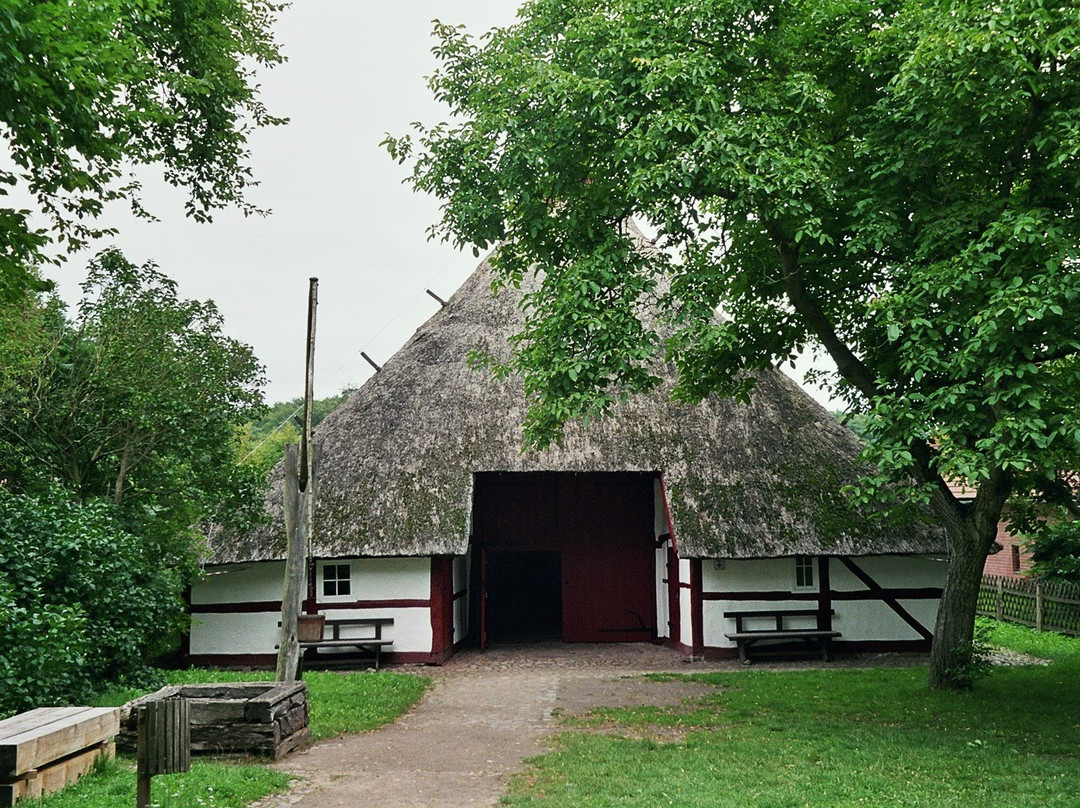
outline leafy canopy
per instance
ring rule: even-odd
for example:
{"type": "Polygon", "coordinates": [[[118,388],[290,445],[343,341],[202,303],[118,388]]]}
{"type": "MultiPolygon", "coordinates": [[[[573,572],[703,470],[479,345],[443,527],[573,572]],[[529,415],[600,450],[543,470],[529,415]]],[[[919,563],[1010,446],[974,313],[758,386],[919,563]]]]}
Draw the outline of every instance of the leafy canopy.
{"type": "Polygon", "coordinates": [[[257,210],[243,199],[251,180],[246,143],[252,128],[283,122],[269,114],[256,96],[255,67],[275,65],[283,60],[269,30],[274,16],[284,5],[273,0],[98,0],[94,2],[0,0],[0,136],[11,160],[0,164],[0,299],[16,297],[28,288],[40,288],[35,271],[50,241],[64,242],[73,250],[100,233],[93,220],[110,200],[126,199],[142,214],[133,167],[159,164],[168,183],[188,189],[187,213],[198,220],[209,219],[213,208],[235,204],[247,213],[257,210]],[[14,192],[32,198],[51,229],[38,229],[32,221],[33,211],[2,203],[14,192]]]}
{"type": "Polygon", "coordinates": [[[461,245],[500,246],[494,262],[504,284],[540,269],[543,284],[525,299],[526,323],[505,371],[523,374],[530,405],[525,433],[538,446],[557,438],[566,419],[604,414],[623,397],[656,384],[651,364],[662,357],[675,364],[682,398],[751,395],[754,370],[771,367],[808,348],[828,353],[838,370],[823,379],[854,413],[865,413],[867,456],[878,469],[860,490],[864,501],[904,492],[928,501],[949,536],[952,554],[934,636],[930,684],[941,688],[969,687],[979,575],[1008,495],[1061,497],[1080,454],[1080,216],[1080,33],[1074,5],[1054,0],[774,0],[533,0],[522,8],[518,23],[475,43],[459,28],[437,24],[439,69],[430,85],[456,119],[386,142],[393,157],[412,163],[412,182],[443,200],[442,218],[432,231],[461,245]],[[638,250],[622,222],[637,215],[656,229],[654,249],[638,250]],[[656,298],[667,320],[653,327],[640,314],[656,298]],[[976,492],[971,503],[955,497],[946,482],[963,482],[976,492]]]}
{"type": "Polygon", "coordinates": [[[393,156],[413,163],[412,183],[443,198],[443,217],[432,231],[459,244],[501,245],[496,263],[507,283],[539,266],[544,286],[527,301],[529,316],[512,368],[523,373],[532,398],[528,434],[540,445],[556,437],[565,419],[604,411],[624,393],[649,387],[651,358],[665,350],[680,370],[680,396],[746,395],[753,380],[742,372],[776,365],[809,346],[832,354],[840,372],[825,379],[854,411],[866,412],[871,453],[887,477],[911,475],[937,489],[943,477],[972,483],[1026,477],[1025,487],[1051,488],[1058,469],[1074,460],[1080,440],[1076,354],[1080,346],[1077,200],[1080,196],[1080,31],[1070,5],[1019,0],[996,4],[926,0],[784,0],[764,6],[744,0],[536,0],[523,7],[517,24],[474,43],[459,27],[436,26],[441,69],[430,82],[434,91],[455,112],[456,120],[386,141],[393,156]],[[636,214],[656,228],[656,250],[635,252],[619,223],[636,214]],[[675,332],[663,339],[639,320],[641,303],[659,295],[675,332]]]}
{"type": "Polygon", "coordinates": [[[150,263],[136,267],[116,251],[106,251],[91,262],[76,316],[70,321],[54,302],[44,304],[38,313],[42,329],[0,384],[0,474],[14,490],[38,491],[58,483],[79,499],[106,498],[125,508],[131,518],[164,535],[186,534],[198,520],[239,518],[257,511],[260,476],[237,462],[238,430],[262,411],[262,368],[249,347],[223,334],[221,317],[213,303],[180,299],[175,283],[150,263]]]}

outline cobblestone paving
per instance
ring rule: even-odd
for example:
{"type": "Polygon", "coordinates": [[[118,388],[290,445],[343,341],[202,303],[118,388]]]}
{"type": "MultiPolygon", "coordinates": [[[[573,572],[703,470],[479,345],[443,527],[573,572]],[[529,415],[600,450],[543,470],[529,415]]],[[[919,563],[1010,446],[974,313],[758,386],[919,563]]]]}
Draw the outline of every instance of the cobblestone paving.
{"type": "MultiPolygon", "coordinates": [[[[683,672],[739,668],[731,661],[689,662],[668,648],[643,644],[573,645],[554,643],[460,652],[442,667],[403,668],[433,678],[434,687],[410,712],[378,731],[326,740],[276,765],[299,778],[288,792],[259,802],[254,808],[335,808],[341,806],[372,808],[443,808],[497,804],[511,776],[522,768],[525,759],[545,751],[545,738],[557,728],[557,714],[580,713],[593,707],[632,704],[673,704],[706,689],[693,683],[659,684],[636,678],[634,674],[656,671],[683,672]]],[[[808,667],[806,662],[768,667],[808,667]]]]}

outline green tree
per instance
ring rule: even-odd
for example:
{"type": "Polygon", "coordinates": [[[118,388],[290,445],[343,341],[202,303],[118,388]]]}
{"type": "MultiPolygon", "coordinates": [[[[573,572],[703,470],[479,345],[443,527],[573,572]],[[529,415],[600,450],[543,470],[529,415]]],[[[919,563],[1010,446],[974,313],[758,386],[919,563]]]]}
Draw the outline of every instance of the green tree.
{"type": "Polygon", "coordinates": [[[131,172],[137,166],[159,164],[168,183],[188,189],[187,213],[204,221],[215,208],[230,204],[254,212],[243,196],[251,181],[246,141],[253,128],[283,122],[269,114],[258,99],[254,68],[275,65],[282,60],[270,30],[274,15],[283,5],[272,0],[102,0],[95,2],[0,0],[0,135],[11,157],[9,165],[0,165],[0,198],[14,190],[33,199],[52,230],[41,230],[32,223],[32,210],[0,205],[0,299],[10,300],[42,285],[35,269],[44,259],[43,249],[51,242],[63,242],[74,250],[101,232],[93,222],[107,202],[126,198],[140,213],[139,186],[131,172]]]}
{"type": "Polygon", "coordinates": [[[237,430],[261,412],[262,368],[247,346],[225,335],[215,305],[178,298],[176,284],[149,263],[137,268],[116,251],[106,251],[92,261],[76,316],[69,322],[53,304],[44,304],[42,351],[19,361],[20,374],[8,379],[0,404],[0,476],[13,490],[41,491],[58,482],[79,500],[110,499],[144,538],[157,536],[163,549],[175,551],[181,561],[189,556],[195,522],[252,517],[258,508],[260,477],[237,461],[237,430]]]}
{"type": "Polygon", "coordinates": [[[768,4],[739,0],[534,0],[523,7],[518,23],[475,43],[459,28],[437,24],[439,69],[430,85],[456,119],[386,143],[393,157],[411,162],[413,184],[443,199],[442,219],[432,232],[458,244],[501,245],[494,263],[505,284],[540,268],[543,284],[526,302],[527,319],[508,370],[522,373],[531,403],[526,432],[539,445],[556,437],[565,419],[601,415],[623,396],[655,385],[649,363],[664,352],[679,370],[679,396],[753,395],[750,371],[776,365],[808,347],[826,351],[837,364],[831,391],[866,418],[867,457],[880,470],[855,493],[863,499],[888,497],[898,481],[908,497],[927,502],[948,535],[952,555],[935,634],[929,683],[938,689],[969,686],[976,593],[1005,499],[1056,494],[1062,469],[1074,467],[1080,439],[1080,380],[1075,359],[1080,346],[1080,217],[1080,31],[1073,6],[1032,0],[779,0],[768,4]],[[638,251],[620,224],[636,214],[657,229],[655,249],[638,251]],[[660,299],[671,335],[640,320],[643,300],[660,299]],[[972,502],[957,501],[945,481],[963,482],[978,492],[972,502]]]}

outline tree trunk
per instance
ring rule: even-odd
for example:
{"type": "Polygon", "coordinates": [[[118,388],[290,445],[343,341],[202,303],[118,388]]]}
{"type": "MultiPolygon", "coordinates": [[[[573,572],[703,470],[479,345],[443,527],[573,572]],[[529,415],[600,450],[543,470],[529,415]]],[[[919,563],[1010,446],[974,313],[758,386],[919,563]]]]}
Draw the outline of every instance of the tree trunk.
{"type": "Polygon", "coordinates": [[[976,498],[972,503],[947,502],[943,490],[932,501],[946,529],[951,550],[945,588],[940,603],[930,661],[929,686],[934,689],[957,690],[970,688],[977,671],[974,643],[974,630],[978,594],[986,558],[996,538],[998,524],[1012,484],[1011,474],[999,469],[991,472],[988,479],[980,485],[976,498]]]}
{"type": "Polygon", "coordinates": [[[113,502],[118,505],[122,502],[124,494],[126,481],[126,476],[130,468],[132,450],[132,446],[130,440],[125,442],[124,448],[121,455],[118,473],[114,485],[113,502]]]}
{"type": "Polygon", "coordinates": [[[973,684],[974,668],[974,626],[978,593],[989,544],[970,523],[965,523],[959,535],[950,535],[951,554],[946,581],[937,617],[929,671],[929,686],[934,689],[956,690],[969,688],[973,684]]]}

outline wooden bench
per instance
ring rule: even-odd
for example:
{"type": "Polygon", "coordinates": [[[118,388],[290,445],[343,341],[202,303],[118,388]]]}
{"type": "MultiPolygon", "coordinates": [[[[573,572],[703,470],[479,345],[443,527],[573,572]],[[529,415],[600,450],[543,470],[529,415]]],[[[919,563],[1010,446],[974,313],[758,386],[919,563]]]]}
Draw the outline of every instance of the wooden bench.
{"type": "Polygon", "coordinates": [[[736,625],[736,632],[724,634],[728,639],[736,642],[740,661],[744,664],[749,664],[748,651],[756,643],[763,640],[798,640],[812,646],[816,645],[824,661],[829,661],[831,641],[842,634],[829,628],[834,610],[825,611],[814,609],[803,610],[757,610],[724,612],[725,618],[734,618],[736,625]],[[791,618],[806,618],[817,617],[817,628],[791,628],[786,625],[786,621],[791,618]],[[746,620],[773,621],[773,627],[766,629],[747,629],[744,624],[746,620]]]}
{"type": "Polygon", "coordinates": [[[379,669],[382,649],[393,645],[393,639],[383,639],[383,627],[393,625],[393,618],[344,618],[325,620],[325,628],[331,629],[331,637],[313,641],[300,641],[300,646],[303,651],[310,649],[310,654],[304,654],[308,662],[315,661],[325,662],[331,659],[331,655],[318,655],[318,649],[340,649],[355,648],[369,653],[374,657],[375,669],[379,669]],[[342,636],[342,629],[366,631],[370,629],[371,636],[342,636]]]}
{"type": "Polygon", "coordinates": [[[113,739],[119,729],[120,708],[62,707],[47,707],[22,713],[0,722],[0,806],[13,806],[17,800],[27,797],[38,797],[59,790],[88,771],[99,757],[112,757],[115,749],[113,739]]]}

